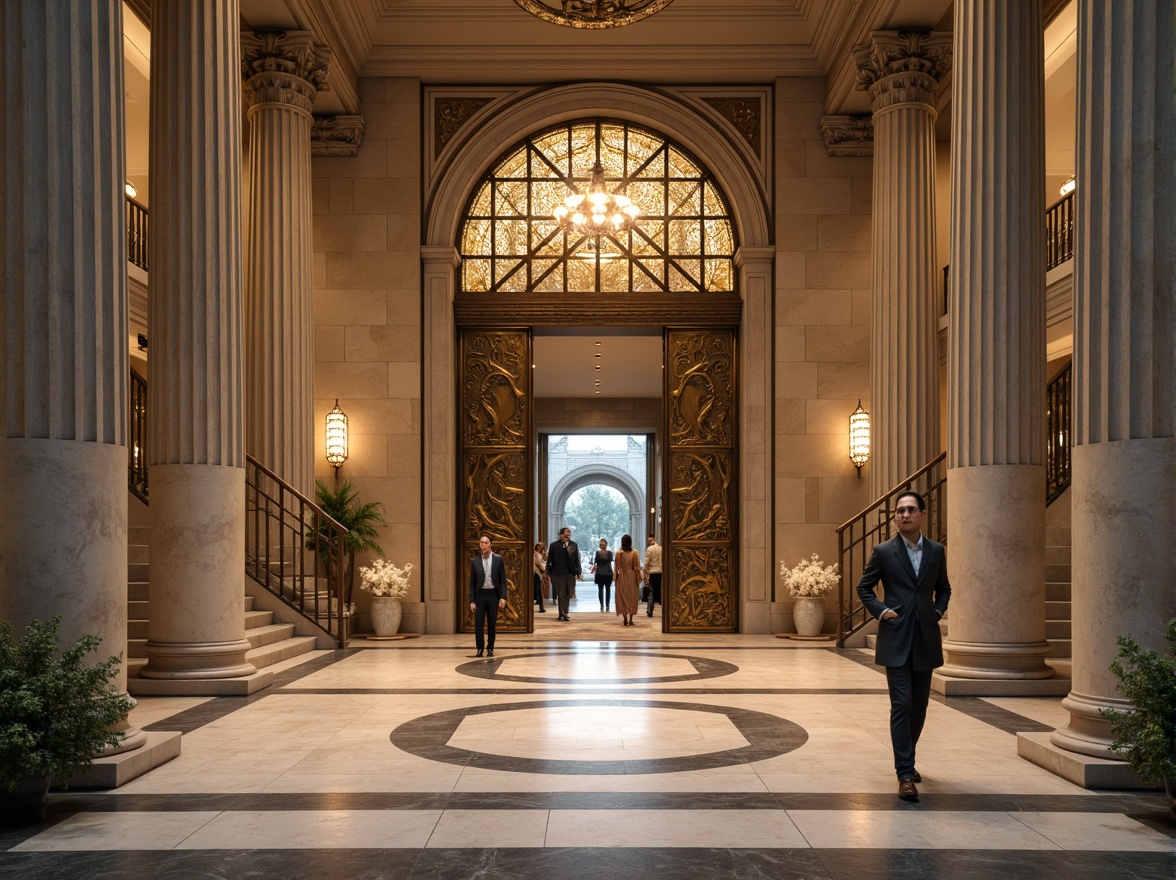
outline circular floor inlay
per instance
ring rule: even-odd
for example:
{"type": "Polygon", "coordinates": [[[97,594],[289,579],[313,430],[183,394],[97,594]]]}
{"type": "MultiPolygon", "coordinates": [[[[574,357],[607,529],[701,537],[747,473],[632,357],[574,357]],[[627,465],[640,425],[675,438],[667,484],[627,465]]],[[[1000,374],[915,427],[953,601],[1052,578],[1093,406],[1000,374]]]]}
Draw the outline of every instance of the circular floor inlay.
{"type": "Polygon", "coordinates": [[[513,675],[500,672],[503,666],[513,660],[533,660],[537,658],[551,658],[553,665],[563,658],[576,659],[587,656],[581,652],[565,650],[502,656],[488,660],[478,660],[460,665],[456,669],[459,673],[481,679],[555,685],[579,684],[584,685],[618,685],[663,683],[689,681],[727,676],[739,671],[739,667],[733,664],[710,658],[653,651],[621,650],[600,654],[586,655],[590,657],[618,658],[647,657],[654,661],[663,660],[683,661],[694,669],[694,673],[654,676],[620,677],[599,678],[522,675],[513,675]]]}
{"type": "MultiPolygon", "coordinates": [[[[569,775],[629,775],[710,769],[765,760],[793,751],[807,741],[807,732],[794,722],[769,714],[734,707],[650,700],[587,699],[583,700],[548,700],[463,708],[423,716],[404,723],[391,732],[390,741],[399,749],[426,759],[457,765],[510,772],[569,775]],[[539,759],[492,754],[452,746],[448,744],[462,721],[469,716],[525,710],[584,706],[639,707],[710,713],[725,715],[747,742],[746,746],[679,757],[597,761],[539,759]]],[[[700,741],[699,746],[705,749],[707,742],[700,741]]]]}

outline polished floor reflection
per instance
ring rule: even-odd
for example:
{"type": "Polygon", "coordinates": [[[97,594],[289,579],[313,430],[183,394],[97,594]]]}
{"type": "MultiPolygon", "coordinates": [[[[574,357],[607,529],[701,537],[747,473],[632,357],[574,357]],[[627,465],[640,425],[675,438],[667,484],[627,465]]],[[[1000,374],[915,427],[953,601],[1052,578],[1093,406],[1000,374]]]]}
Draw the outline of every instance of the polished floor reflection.
{"type": "Polygon", "coordinates": [[[142,699],[133,718],[141,727],[183,731],[182,756],[111,793],[56,792],[45,824],[0,834],[0,876],[49,878],[292,877],[610,877],[619,872],[676,877],[932,878],[983,877],[1173,877],[1173,831],[1158,793],[1088,792],[1016,757],[1015,732],[1051,729],[1066,717],[1057,699],[933,699],[919,755],[921,803],[897,801],[888,740],[885,680],[863,652],[754,636],[665,636],[644,640],[543,641],[530,636],[501,636],[495,659],[474,659],[469,636],[429,637],[314,655],[281,671],[276,687],[248,698],[142,699]]]}

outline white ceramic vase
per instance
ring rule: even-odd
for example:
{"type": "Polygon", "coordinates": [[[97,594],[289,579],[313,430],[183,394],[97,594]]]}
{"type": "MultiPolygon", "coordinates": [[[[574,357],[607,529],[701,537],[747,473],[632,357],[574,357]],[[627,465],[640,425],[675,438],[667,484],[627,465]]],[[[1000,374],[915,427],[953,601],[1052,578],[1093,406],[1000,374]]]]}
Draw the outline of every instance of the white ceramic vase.
{"type": "Polygon", "coordinates": [[[793,609],[793,617],[798,635],[806,637],[816,637],[821,635],[825,618],[825,603],[823,597],[796,597],[793,609]]]}
{"type": "Polygon", "coordinates": [[[372,598],[370,611],[373,628],[377,637],[387,638],[396,634],[400,625],[402,614],[401,599],[387,596],[376,596],[372,598]]]}

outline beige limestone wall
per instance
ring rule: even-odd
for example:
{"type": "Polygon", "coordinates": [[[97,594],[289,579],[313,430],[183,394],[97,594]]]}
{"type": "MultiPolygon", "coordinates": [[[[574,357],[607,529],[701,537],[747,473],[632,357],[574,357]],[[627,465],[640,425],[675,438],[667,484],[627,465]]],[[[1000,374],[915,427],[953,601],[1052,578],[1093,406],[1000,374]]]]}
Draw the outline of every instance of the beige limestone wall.
{"type": "MultiPolygon", "coordinates": [[[[405,601],[402,632],[424,631],[421,574],[421,263],[420,84],[415,78],[366,78],[360,81],[361,112],[367,125],[364,139],[355,158],[315,158],[312,163],[315,314],[315,477],[334,486],[334,472],[324,459],[324,419],[337,398],[349,419],[349,458],[339,472],[339,479],[351,481],[364,500],[384,503],[387,523],[378,536],[385,558],[400,566],[413,562],[410,593],[405,601]]],[[[356,597],[359,616],[356,632],[370,631],[369,598],[356,580],[356,597]]]]}
{"type": "MultiPolygon", "coordinates": [[[[835,528],[870,502],[865,466],[861,480],[848,457],[848,418],[859,400],[869,410],[872,159],[828,157],[818,126],[824,109],[824,83],[819,77],[776,80],[775,230],[777,253],[775,289],[775,393],[774,508],[775,556],[791,565],[816,551],[827,564],[836,560],[837,544],[835,528]]],[[[792,631],[791,600],[773,571],[772,630],[792,631]]],[[[836,597],[829,597],[826,631],[833,631],[836,597]]]]}

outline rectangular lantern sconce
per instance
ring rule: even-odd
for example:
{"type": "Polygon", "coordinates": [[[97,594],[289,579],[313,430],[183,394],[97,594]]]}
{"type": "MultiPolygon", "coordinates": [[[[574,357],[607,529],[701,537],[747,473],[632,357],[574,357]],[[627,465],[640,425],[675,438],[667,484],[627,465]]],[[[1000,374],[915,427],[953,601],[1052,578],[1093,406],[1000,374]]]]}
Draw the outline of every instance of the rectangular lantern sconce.
{"type": "Polygon", "coordinates": [[[869,414],[863,409],[859,398],[857,407],[849,418],[849,456],[851,461],[857,469],[859,479],[861,468],[868,462],[870,455],[870,423],[869,414]]]}
{"type": "Polygon", "coordinates": [[[341,467],[348,457],[348,419],[336,400],[335,407],[326,415],[326,439],[325,444],[327,461],[337,471],[341,467]]]}

